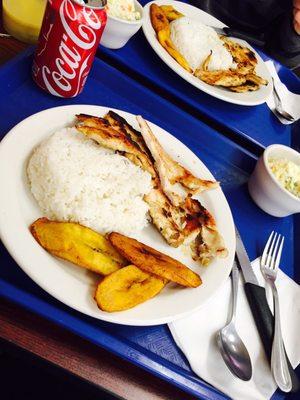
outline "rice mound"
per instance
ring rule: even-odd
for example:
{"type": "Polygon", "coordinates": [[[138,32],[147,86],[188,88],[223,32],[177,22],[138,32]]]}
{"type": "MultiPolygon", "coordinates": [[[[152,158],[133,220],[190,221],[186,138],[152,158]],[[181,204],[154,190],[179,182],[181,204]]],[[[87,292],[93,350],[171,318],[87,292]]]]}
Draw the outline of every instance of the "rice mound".
{"type": "Polygon", "coordinates": [[[171,34],[170,37],[175,47],[185,58],[193,70],[200,68],[207,57],[211,54],[210,61],[208,65],[208,70],[226,70],[230,68],[235,68],[231,54],[225,47],[223,42],[213,28],[205,25],[198,21],[188,17],[182,17],[171,22],[170,26],[171,30],[171,34]]]}
{"type": "Polygon", "coordinates": [[[101,233],[116,231],[123,234],[128,235],[141,230],[148,224],[147,218],[148,206],[143,200],[143,196],[151,190],[151,175],[132,163],[128,159],[100,146],[80,133],[74,128],[65,128],[55,133],[40,144],[34,151],[29,161],[27,170],[31,191],[45,216],[52,220],[77,222],[101,233]]]}

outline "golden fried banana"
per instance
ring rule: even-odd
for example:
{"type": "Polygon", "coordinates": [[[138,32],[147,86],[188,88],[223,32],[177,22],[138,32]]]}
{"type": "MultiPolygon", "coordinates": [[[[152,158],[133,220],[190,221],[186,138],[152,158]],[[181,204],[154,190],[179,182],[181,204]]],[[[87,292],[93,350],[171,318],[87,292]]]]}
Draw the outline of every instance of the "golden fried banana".
{"type": "Polygon", "coordinates": [[[173,6],[169,5],[162,5],[160,6],[159,6],[166,16],[169,22],[170,22],[179,18],[183,17],[184,15],[175,9],[173,6]]]}
{"type": "Polygon", "coordinates": [[[105,237],[94,231],[77,223],[65,222],[59,222],[51,221],[46,218],[40,218],[33,223],[30,227],[30,231],[34,237],[42,247],[52,254],[56,256],[69,261],[79,266],[103,275],[107,275],[117,270],[128,263],[125,260],[115,249],[105,237]]]}
{"type": "Polygon", "coordinates": [[[177,51],[172,42],[170,38],[170,34],[169,29],[164,29],[166,30],[162,30],[157,33],[158,39],[160,43],[171,56],[172,57],[186,70],[191,73],[193,72],[191,68],[185,58],[177,51]]]}
{"type": "Polygon", "coordinates": [[[95,293],[95,299],[100,309],[104,311],[111,312],[122,311],[127,310],[152,298],[158,294],[163,288],[168,281],[142,271],[134,265],[129,265],[111,274],[103,279],[98,286],[95,293]]]}
{"type": "Polygon", "coordinates": [[[157,5],[154,2],[150,7],[150,17],[153,28],[157,34],[161,30],[169,29],[169,22],[165,13],[162,9],[162,8],[157,5]]]}
{"type": "Polygon", "coordinates": [[[150,15],[152,26],[156,33],[159,42],[162,46],[183,68],[192,73],[192,70],[186,60],[176,49],[170,38],[170,27],[168,19],[164,12],[160,7],[153,3],[150,7],[150,15]]]}
{"type": "Polygon", "coordinates": [[[198,275],[183,264],[168,256],[136,240],[114,232],[107,235],[112,245],[127,259],[132,263],[144,271],[156,275],[160,277],[177,283],[183,286],[190,287],[197,287],[202,283],[201,279],[198,275]]]}

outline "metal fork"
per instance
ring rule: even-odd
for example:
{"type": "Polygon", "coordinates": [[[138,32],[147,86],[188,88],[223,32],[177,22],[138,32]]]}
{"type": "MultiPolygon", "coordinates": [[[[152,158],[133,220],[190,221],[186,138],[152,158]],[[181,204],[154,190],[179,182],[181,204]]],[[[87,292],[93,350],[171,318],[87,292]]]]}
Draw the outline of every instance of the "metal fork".
{"type": "Polygon", "coordinates": [[[289,392],[292,388],[292,382],[288,367],[287,358],[285,353],[281,330],[280,315],[279,301],[277,289],[275,283],[276,278],[284,241],[284,237],[276,232],[272,231],[265,246],[261,260],[261,270],[264,277],[271,287],[273,296],[275,322],[273,344],[272,343],[271,366],[272,372],[275,380],[280,389],[285,392],[289,392]]]}

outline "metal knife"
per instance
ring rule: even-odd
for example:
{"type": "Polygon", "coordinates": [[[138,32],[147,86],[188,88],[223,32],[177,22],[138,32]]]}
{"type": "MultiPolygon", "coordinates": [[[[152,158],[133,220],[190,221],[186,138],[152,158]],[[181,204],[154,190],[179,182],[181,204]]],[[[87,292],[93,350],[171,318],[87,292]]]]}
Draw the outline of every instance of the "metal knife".
{"type": "MultiPolygon", "coordinates": [[[[237,229],[236,230],[236,238],[237,242],[236,247],[236,253],[243,275],[245,282],[245,293],[259,333],[264,347],[265,352],[270,362],[271,360],[272,344],[273,340],[274,324],[274,318],[270,310],[266,297],[265,288],[259,285],[258,281],[255,275],[241,238],[237,229]]],[[[299,390],[300,386],[299,380],[295,372],[292,367],[287,355],[286,356],[289,370],[292,381],[292,392],[295,392],[299,390]]]]}
{"type": "Polygon", "coordinates": [[[249,33],[247,32],[241,31],[237,29],[226,27],[222,28],[211,26],[219,35],[223,35],[228,36],[239,38],[246,41],[251,43],[257,46],[263,47],[265,43],[265,40],[263,35],[257,36],[253,36],[249,33]]]}

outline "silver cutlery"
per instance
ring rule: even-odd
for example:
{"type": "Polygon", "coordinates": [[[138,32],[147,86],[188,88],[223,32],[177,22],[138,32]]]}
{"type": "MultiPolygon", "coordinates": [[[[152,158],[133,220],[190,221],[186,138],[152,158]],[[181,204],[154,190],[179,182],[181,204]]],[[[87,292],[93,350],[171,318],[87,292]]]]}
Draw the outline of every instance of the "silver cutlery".
{"type": "Polygon", "coordinates": [[[273,86],[273,95],[275,103],[275,110],[278,115],[283,118],[290,122],[294,122],[295,120],[296,119],[283,109],[282,102],[277,90],[275,84],[274,78],[272,76],[273,86]]]}
{"type": "Polygon", "coordinates": [[[239,271],[235,260],[234,262],[231,275],[232,281],[232,311],[230,321],[225,327],[218,331],[217,336],[217,341],[219,349],[224,361],[229,369],[234,375],[243,380],[246,381],[250,380],[252,375],[252,369],[251,360],[248,351],[236,330],[235,325],[236,313],[237,297],[238,293],[239,271]]]}
{"type": "MultiPolygon", "coordinates": [[[[271,359],[274,325],[274,318],[267,303],[265,288],[259,285],[258,281],[254,273],[248,256],[239,233],[236,228],[236,238],[237,242],[236,249],[236,253],[238,261],[241,267],[245,282],[244,286],[247,299],[258,331],[267,357],[271,364],[271,359]]],[[[286,355],[290,375],[292,382],[292,390],[290,391],[296,392],[299,390],[300,386],[299,380],[286,355]]]]}
{"type": "Polygon", "coordinates": [[[270,286],[272,290],[274,305],[274,311],[275,321],[274,334],[271,357],[271,368],[275,381],[281,390],[288,393],[292,387],[292,383],[285,352],[281,329],[279,300],[278,293],[275,283],[276,279],[284,241],[284,237],[278,234],[273,231],[269,237],[263,252],[261,260],[261,271],[266,281],[270,286]]]}

